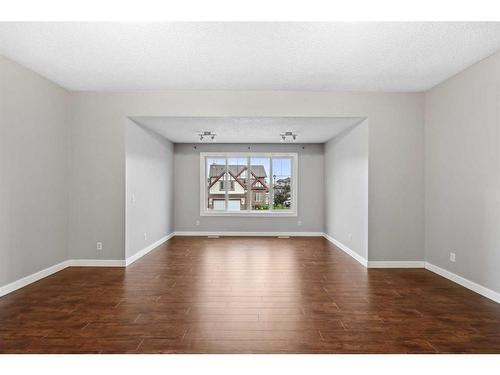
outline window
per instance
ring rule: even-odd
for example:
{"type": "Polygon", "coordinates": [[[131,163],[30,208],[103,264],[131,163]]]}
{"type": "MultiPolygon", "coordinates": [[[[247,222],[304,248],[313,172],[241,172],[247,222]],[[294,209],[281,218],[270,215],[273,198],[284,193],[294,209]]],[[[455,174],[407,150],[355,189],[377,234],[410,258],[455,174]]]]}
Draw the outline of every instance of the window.
{"type": "Polygon", "coordinates": [[[200,189],[201,203],[200,214],[204,216],[213,215],[232,215],[297,216],[297,153],[291,153],[200,153],[201,183],[200,189]]]}
{"type": "Polygon", "coordinates": [[[273,176],[272,177],[273,201],[273,210],[290,210],[292,202],[291,189],[291,184],[292,176],[291,172],[292,168],[292,163],[290,158],[273,158],[272,163],[273,176]]]}
{"type": "Polygon", "coordinates": [[[225,181],[221,180],[219,186],[219,191],[225,191],[226,187],[226,185],[228,186],[227,189],[231,191],[234,191],[234,181],[225,181]]]}
{"type": "Polygon", "coordinates": [[[226,168],[226,159],[223,157],[206,157],[207,174],[206,179],[203,185],[206,190],[207,204],[206,206],[208,210],[219,211],[226,211],[226,189],[220,190],[218,182],[222,180],[224,182],[227,176],[225,172],[226,168]]]}

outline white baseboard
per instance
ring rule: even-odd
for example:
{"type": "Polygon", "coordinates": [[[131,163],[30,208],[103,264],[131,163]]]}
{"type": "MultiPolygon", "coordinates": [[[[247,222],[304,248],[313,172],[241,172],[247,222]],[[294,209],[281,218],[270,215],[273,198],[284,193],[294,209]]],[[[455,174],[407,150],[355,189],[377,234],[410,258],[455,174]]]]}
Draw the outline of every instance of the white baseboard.
{"type": "Polygon", "coordinates": [[[423,261],[368,261],[368,268],[425,268],[425,262],[423,261]]]}
{"type": "Polygon", "coordinates": [[[334,244],[336,246],[349,255],[365,267],[368,267],[368,263],[367,259],[366,259],[352,250],[348,247],[332,237],[325,233],[323,233],[323,237],[334,244]]]}
{"type": "Polygon", "coordinates": [[[324,237],[364,266],[368,268],[425,268],[425,261],[369,261],[351,249],[347,246],[325,233],[323,233],[323,237],[324,237]]]}
{"type": "Polygon", "coordinates": [[[270,237],[287,236],[294,237],[298,236],[311,237],[319,237],[323,236],[323,232],[253,232],[231,231],[222,231],[218,232],[204,231],[178,231],[174,232],[174,236],[257,236],[270,237]]]}
{"type": "Polygon", "coordinates": [[[10,293],[21,288],[69,267],[125,267],[132,263],[175,235],[172,232],[171,234],[163,238],[125,260],[88,259],[73,259],[67,260],[27,276],[3,286],[0,286],[0,297],[10,293]]]}
{"type": "Polygon", "coordinates": [[[115,260],[95,259],[73,259],[68,261],[69,263],[68,267],[125,267],[126,265],[125,260],[115,260]]]}
{"type": "Polygon", "coordinates": [[[426,269],[450,280],[485,297],[490,299],[500,304],[500,293],[499,293],[465,278],[432,264],[427,262],[425,265],[426,269]]]}
{"type": "Polygon", "coordinates": [[[125,260],[112,260],[90,259],[74,259],[72,260],[67,260],[27,276],[3,286],[0,286],[0,297],[15,291],[28,285],[69,267],[125,267],[125,260]]]}
{"type": "Polygon", "coordinates": [[[170,233],[169,235],[162,237],[162,238],[143,249],[139,251],[135,254],[127,258],[126,257],[125,266],[127,266],[131,264],[147,254],[174,236],[174,233],[170,233]]]}
{"type": "Polygon", "coordinates": [[[64,261],[57,264],[27,276],[3,286],[0,287],[0,297],[12,292],[37,281],[41,279],[51,275],[64,269],[68,267],[70,261],[64,261]]]}

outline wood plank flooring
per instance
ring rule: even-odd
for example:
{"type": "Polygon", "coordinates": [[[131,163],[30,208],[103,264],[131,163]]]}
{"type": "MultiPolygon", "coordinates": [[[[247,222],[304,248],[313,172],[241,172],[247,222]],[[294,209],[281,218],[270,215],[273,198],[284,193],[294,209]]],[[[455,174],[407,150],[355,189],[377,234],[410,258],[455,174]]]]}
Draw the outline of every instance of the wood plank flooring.
{"type": "Polygon", "coordinates": [[[322,238],[294,238],[288,239],[240,237],[213,239],[198,237],[175,237],[127,268],[69,268],[22,289],[0,298],[0,352],[5,353],[500,353],[500,305],[423,269],[366,269],[322,238]]]}

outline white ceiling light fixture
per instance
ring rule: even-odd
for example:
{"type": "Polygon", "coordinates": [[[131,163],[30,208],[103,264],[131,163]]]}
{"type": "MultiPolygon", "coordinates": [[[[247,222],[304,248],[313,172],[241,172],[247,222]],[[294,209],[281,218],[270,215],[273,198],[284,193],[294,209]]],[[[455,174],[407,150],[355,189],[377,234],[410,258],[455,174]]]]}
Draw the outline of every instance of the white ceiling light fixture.
{"type": "Polygon", "coordinates": [[[287,131],[285,132],[280,134],[281,140],[280,142],[283,143],[287,141],[287,139],[291,139],[293,143],[294,142],[295,142],[297,138],[298,134],[291,131],[287,131]]]}
{"type": "Polygon", "coordinates": [[[199,136],[200,142],[203,142],[206,138],[208,141],[208,139],[212,141],[212,142],[216,142],[215,141],[216,134],[210,131],[203,131],[198,134],[199,136]]]}

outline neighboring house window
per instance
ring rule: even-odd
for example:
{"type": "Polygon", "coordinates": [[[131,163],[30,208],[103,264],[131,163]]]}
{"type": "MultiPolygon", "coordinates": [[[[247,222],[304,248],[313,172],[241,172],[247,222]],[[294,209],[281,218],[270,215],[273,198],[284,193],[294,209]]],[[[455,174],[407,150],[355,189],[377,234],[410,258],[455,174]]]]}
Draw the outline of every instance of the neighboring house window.
{"type": "Polygon", "coordinates": [[[234,182],[236,181],[229,181],[221,180],[219,186],[219,190],[221,191],[225,191],[227,185],[228,190],[233,191],[234,191],[234,182]]]}
{"type": "Polygon", "coordinates": [[[200,153],[201,178],[200,194],[201,202],[201,215],[263,215],[278,216],[282,215],[291,216],[297,216],[297,153],[200,153]]]}

